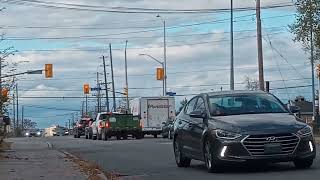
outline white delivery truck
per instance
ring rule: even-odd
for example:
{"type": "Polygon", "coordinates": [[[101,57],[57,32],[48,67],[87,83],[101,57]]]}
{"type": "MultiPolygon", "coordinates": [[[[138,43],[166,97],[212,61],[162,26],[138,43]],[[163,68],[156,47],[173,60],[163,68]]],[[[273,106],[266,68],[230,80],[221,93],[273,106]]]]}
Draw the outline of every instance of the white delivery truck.
{"type": "Polygon", "coordinates": [[[142,130],[144,135],[152,135],[156,138],[160,133],[161,135],[163,123],[169,120],[169,119],[174,120],[175,116],[175,101],[174,97],[141,97],[139,98],[133,99],[130,103],[130,108],[131,112],[134,116],[138,116],[141,118],[142,126],[142,130]]]}

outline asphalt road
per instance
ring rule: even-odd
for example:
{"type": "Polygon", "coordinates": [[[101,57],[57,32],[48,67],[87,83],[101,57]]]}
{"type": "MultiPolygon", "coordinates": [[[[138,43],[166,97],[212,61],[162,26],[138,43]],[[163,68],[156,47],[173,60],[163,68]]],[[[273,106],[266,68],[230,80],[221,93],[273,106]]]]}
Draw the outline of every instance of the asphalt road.
{"type": "Polygon", "coordinates": [[[230,179],[245,180],[271,180],[283,180],[288,179],[292,180],[311,179],[318,179],[320,176],[320,158],[319,152],[312,168],[307,170],[296,170],[292,163],[288,163],[274,164],[263,167],[256,167],[234,166],[227,168],[221,173],[211,174],[207,173],[204,163],[193,160],[190,168],[178,168],[175,163],[173,154],[172,143],[170,140],[160,138],[156,139],[152,138],[147,138],[140,140],[121,140],[99,141],[87,140],[83,138],[77,139],[70,137],[61,137],[43,138],[42,140],[50,142],[54,148],[71,153],[83,159],[97,164],[106,171],[119,173],[123,179],[150,179],[155,180],[159,179],[174,180],[180,179],[187,180],[194,180],[199,179],[203,180],[220,179],[226,180],[230,179]]]}

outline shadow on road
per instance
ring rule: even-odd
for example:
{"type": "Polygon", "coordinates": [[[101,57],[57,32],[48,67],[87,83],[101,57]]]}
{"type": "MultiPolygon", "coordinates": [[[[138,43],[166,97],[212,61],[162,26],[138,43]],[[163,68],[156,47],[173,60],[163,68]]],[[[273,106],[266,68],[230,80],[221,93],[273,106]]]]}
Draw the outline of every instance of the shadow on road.
{"type": "MultiPolygon", "coordinates": [[[[232,165],[221,167],[217,173],[222,174],[226,173],[227,174],[238,174],[257,173],[277,172],[302,171],[306,172],[309,171],[312,171],[317,168],[314,165],[312,168],[308,169],[296,169],[292,163],[273,163],[275,164],[269,163],[271,164],[244,164],[232,165]]],[[[205,164],[199,164],[195,165],[191,165],[190,168],[196,170],[207,171],[205,164]]]]}

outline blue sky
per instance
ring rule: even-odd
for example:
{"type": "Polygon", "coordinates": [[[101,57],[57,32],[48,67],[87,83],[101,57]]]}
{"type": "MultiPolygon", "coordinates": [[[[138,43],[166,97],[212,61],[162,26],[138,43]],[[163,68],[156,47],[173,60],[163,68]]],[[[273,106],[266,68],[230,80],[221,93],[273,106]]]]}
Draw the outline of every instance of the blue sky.
{"type": "MultiPolygon", "coordinates": [[[[25,106],[25,116],[36,121],[41,128],[56,124],[64,125],[76,112],[79,116],[82,99],[34,99],[26,97],[59,96],[57,97],[83,96],[82,87],[84,83],[96,84],[96,71],[103,72],[101,55],[108,55],[108,43],[112,43],[114,60],[116,91],[123,91],[124,85],[124,41],[129,39],[128,60],[128,65],[130,96],[156,96],[161,94],[161,82],[155,80],[155,70],[158,64],[138,55],[142,53],[147,53],[161,60],[163,59],[163,36],[161,20],[150,14],[137,14],[133,15],[108,13],[82,12],[60,9],[48,9],[41,7],[1,3],[7,9],[0,14],[2,20],[0,24],[1,30],[7,38],[27,37],[64,37],[106,35],[95,39],[91,38],[58,39],[52,40],[8,40],[0,44],[2,48],[13,45],[19,52],[6,60],[15,62],[23,60],[30,61],[19,66],[18,71],[43,68],[44,64],[49,63],[54,64],[54,79],[46,79],[42,76],[36,75],[23,76],[18,78],[20,93],[20,104],[25,106]],[[147,30],[160,29],[156,31],[127,34],[122,33],[147,30]],[[40,26],[48,26],[57,28],[36,28],[40,26]],[[62,51],[38,51],[41,50],[58,50],[62,51]]],[[[227,90],[229,80],[230,36],[229,13],[216,13],[212,14],[162,14],[161,17],[167,21],[168,61],[168,89],[184,96],[176,97],[177,105],[182,98],[191,98],[189,94],[193,94],[223,89],[227,90]],[[177,28],[172,27],[221,20],[225,21],[177,28]]],[[[294,43],[292,34],[288,30],[287,26],[294,22],[295,8],[289,7],[262,11],[263,31],[264,39],[265,79],[270,80],[272,89],[311,84],[310,77],[310,67],[307,58],[299,43],[294,43]],[[269,40],[278,52],[272,49],[269,40]]],[[[236,89],[244,89],[243,81],[246,76],[257,78],[256,24],[254,10],[253,11],[235,12],[234,36],[235,40],[234,48],[235,62],[236,89]]],[[[123,0],[103,1],[95,0],[90,3],[97,5],[154,8],[190,9],[195,8],[229,8],[229,3],[225,1],[214,0],[210,1],[202,0],[196,1],[188,0],[184,2],[167,0],[159,1],[154,0],[146,1],[138,0],[134,2],[123,0]]],[[[291,99],[298,95],[303,95],[310,99],[311,95],[311,87],[273,90],[272,92],[284,101],[291,99]]],[[[255,0],[240,0],[235,3],[235,7],[254,7],[255,0]]],[[[292,2],[287,0],[264,0],[261,6],[292,2]]],[[[89,108],[93,110],[95,99],[90,99],[89,108]]],[[[88,1],[70,1],[80,4],[88,4],[88,1]]]]}

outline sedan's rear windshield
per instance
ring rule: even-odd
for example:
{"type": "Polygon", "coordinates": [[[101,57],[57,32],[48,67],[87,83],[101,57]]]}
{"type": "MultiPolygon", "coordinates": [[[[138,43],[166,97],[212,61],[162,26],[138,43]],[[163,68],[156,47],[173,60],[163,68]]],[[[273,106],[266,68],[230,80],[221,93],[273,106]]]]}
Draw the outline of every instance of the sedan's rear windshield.
{"type": "Polygon", "coordinates": [[[286,113],[287,111],[283,104],[279,100],[273,96],[269,94],[240,94],[235,95],[225,95],[213,96],[209,97],[210,112],[212,116],[221,116],[232,115],[249,114],[272,113],[286,113]]]}

